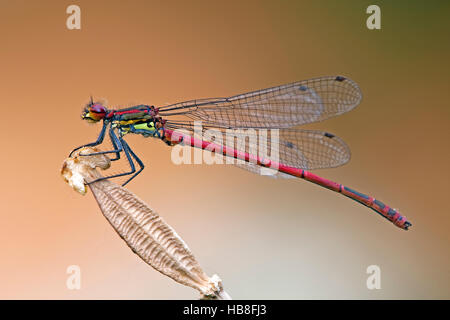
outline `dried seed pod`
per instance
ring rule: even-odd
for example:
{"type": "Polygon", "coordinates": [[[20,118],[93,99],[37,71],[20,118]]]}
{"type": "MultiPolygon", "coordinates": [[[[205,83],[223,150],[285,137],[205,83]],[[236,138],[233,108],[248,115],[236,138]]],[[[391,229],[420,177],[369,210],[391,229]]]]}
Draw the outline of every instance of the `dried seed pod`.
{"type": "MultiPolygon", "coordinates": [[[[147,263],[160,272],[180,283],[191,287],[199,291],[204,299],[230,299],[229,295],[224,291],[219,277],[214,274],[211,278],[206,275],[185,243],[169,225],[153,210],[135,195],[128,190],[108,180],[104,180],[88,184],[102,212],[116,231],[133,251],[147,263]]],[[[97,166],[104,170],[110,167],[110,160],[106,155],[83,156],[79,154],[87,154],[100,151],[96,148],[87,147],[82,149],[64,162],[61,174],[67,183],[79,193],[86,194],[86,184],[103,176],[96,170],[97,166]]]]}

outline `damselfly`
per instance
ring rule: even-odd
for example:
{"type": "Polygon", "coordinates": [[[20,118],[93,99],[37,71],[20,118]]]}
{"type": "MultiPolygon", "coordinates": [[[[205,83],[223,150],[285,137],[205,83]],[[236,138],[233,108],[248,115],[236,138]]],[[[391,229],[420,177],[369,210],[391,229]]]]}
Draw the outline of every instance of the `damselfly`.
{"type": "Polygon", "coordinates": [[[72,152],[86,146],[95,146],[102,143],[108,131],[114,150],[99,152],[95,154],[112,154],[112,161],[120,159],[121,153],[126,155],[131,171],[101,178],[105,179],[126,176],[130,176],[124,185],[136,177],[144,168],[144,164],[125,141],[124,136],[131,133],[158,138],[170,145],[181,143],[206,150],[212,150],[226,156],[242,160],[237,166],[259,174],[261,167],[278,168],[277,176],[283,177],[290,176],[301,178],[342,194],[372,209],[401,228],[407,230],[411,223],[396,210],[373,198],[344,186],[313,174],[305,170],[336,167],[344,164],[350,160],[350,150],[341,139],[327,132],[294,128],[300,125],[320,121],[348,112],[358,105],[362,97],[360,89],[354,81],[341,76],[326,76],[242,94],[226,98],[214,98],[188,101],[164,106],[157,108],[150,105],[140,105],[118,110],[111,110],[101,103],[91,100],[83,110],[82,118],[90,122],[102,121],[103,127],[96,141],[76,148],[72,152]],[[259,140],[250,138],[244,145],[231,146],[217,143],[215,139],[196,135],[195,121],[202,121],[202,133],[212,129],[222,133],[233,128],[235,135],[255,135],[256,130],[277,130],[277,140],[267,136],[267,144],[277,150],[277,158],[261,156],[250,152],[259,140]]]}

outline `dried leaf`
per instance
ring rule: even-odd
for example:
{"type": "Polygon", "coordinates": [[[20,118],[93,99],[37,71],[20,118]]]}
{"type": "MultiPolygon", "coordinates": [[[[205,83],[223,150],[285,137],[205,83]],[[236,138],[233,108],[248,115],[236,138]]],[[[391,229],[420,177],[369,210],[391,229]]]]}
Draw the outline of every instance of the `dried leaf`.
{"type": "MultiPolygon", "coordinates": [[[[98,203],[102,212],[119,235],[136,254],[147,263],[160,272],[180,283],[191,287],[197,290],[202,294],[202,298],[231,299],[223,289],[220,278],[216,275],[209,277],[205,274],[184,241],[178,235],[163,219],[144,202],[131,192],[108,179],[88,184],[98,203]]],[[[110,167],[110,160],[106,155],[85,156],[79,155],[99,152],[97,148],[86,147],[82,149],[64,162],[61,174],[67,183],[78,192],[84,195],[87,191],[84,182],[91,182],[103,176],[96,170],[96,166],[104,170],[110,167]]]]}

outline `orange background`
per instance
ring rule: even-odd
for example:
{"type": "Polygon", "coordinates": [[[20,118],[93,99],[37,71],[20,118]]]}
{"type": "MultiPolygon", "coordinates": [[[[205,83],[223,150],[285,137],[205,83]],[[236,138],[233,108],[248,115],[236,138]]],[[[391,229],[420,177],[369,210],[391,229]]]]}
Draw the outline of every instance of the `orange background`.
{"type": "Polygon", "coordinates": [[[0,298],[52,299],[147,299],[198,298],[198,293],[159,274],[133,254],[104,218],[90,193],[83,198],[68,187],[59,176],[60,165],[72,148],[95,139],[100,128],[82,122],[79,115],[90,94],[107,100],[112,106],[128,106],[134,103],[161,105],[191,99],[230,95],[323,75],[344,74],[359,83],[365,98],[355,111],[307,128],[321,128],[341,136],[352,149],[352,161],[344,167],[316,172],[320,175],[369,194],[399,209],[414,223],[411,231],[402,231],[364,207],[344,197],[304,181],[266,179],[229,166],[188,165],[176,166],[170,161],[170,149],[160,141],[135,137],[126,138],[145,162],[148,168],[128,187],[161,214],[185,240],[208,274],[218,273],[231,297],[243,299],[389,298],[450,298],[449,223],[448,187],[449,175],[449,41],[448,2],[402,1],[378,1],[382,14],[382,30],[367,30],[365,10],[373,1],[263,1],[196,1],[192,2],[108,1],[0,1],[1,182],[0,298]],[[67,30],[65,9],[72,3],[81,6],[82,30],[67,30]],[[66,267],[79,264],[82,275],[82,290],[66,289],[66,267]],[[381,290],[366,289],[366,268],[373,263],[381,268],[381,290]]]}

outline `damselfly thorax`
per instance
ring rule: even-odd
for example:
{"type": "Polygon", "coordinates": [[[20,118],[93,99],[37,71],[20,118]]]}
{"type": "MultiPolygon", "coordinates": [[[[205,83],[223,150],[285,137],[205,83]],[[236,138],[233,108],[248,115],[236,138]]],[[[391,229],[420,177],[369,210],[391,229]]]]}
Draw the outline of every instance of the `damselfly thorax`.
{"type": "Polygon", "coordinates": [[[145,137],[154,137],[163,138],[164,134],[164,128],[163,121],[160,117],[148,114],[143,114],[140,113],[136,114],[129,114],[123,115],[113,117],[111,121],[111,129],[117,129],[122,136],[123,136],[129,133],[139,134],[145,137]]]}

